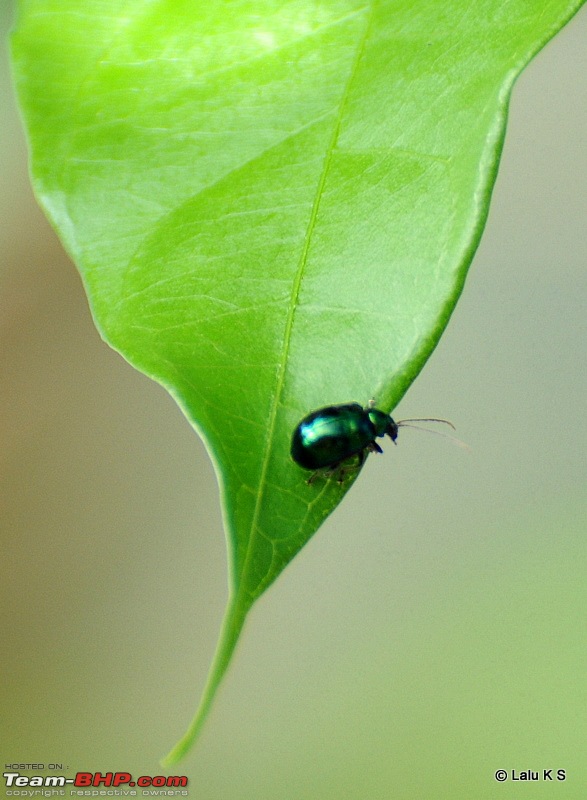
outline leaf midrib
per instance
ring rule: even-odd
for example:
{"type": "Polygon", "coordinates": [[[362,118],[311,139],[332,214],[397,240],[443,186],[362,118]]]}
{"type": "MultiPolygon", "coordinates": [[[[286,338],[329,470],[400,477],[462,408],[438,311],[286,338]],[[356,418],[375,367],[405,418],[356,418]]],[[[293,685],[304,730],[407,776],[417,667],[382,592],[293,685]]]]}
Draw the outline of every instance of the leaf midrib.
{"type": "MultiPolygon", "coordinates": [[[[270,415],[264,445],[264,452],[255,506],[241,572],[238,577],[237,594],[239,600],[246,591],[243,587],[244,579],[248,572],[251,557],[255,550],[254,543],[259,530],[258,523],[264,499],[267,474],[277,418],[277,413],[285,382],[292,329],[302,280],[306,264],[308,252],[333,154],[339,135],[343,115],[371,27],[373,16],[373,5],[371,5],[366,20],[364,32],[358,43],[354,60],[340,100],[338,112],[335,119],[332,136],[326,151],[323,168],[318,182],[302,251],[294,279],[285,327],[279,371],[277,377],[276,388],[270,410],[270,415]]],[[[259,579],[254,589],[250,589],[246,592],[250,597],[251,604],[258,594],[258,590],[266,578],[267,574],[259,579]]]]}

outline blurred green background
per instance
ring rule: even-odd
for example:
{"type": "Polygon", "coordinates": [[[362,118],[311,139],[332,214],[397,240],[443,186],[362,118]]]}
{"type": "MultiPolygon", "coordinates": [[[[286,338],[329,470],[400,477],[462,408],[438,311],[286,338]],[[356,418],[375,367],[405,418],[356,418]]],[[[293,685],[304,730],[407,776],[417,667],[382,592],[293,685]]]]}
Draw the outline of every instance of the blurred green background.
{"type": "MultiPolygon", "coordinates": [[[[437,350],[394,416],[447,416],[473,450],[466,454],[444,439],[406,430],[382,458],[371,457],[350,495],[253,610],[232,667],[196,750],[171,772],[190,776],[190,797],[206,800],[449,798],[587,797],[587,524],[585,399],[587,387],[587,180],[587,8],[582,11],[525,71],[515,88],[505,148],[487,227],[459,305],[437,350]],[[495,770],[545,770],[566,769],[565,783],[495,782],[495,770]]],[[[78,275],[34,202],[28,182],[25,145],[8,74],[7,48],[2,44],[0,84],[0,348],[0,486],[2,660],[0,750],[1,762],[62,762],[68,769],[159,774],[158,760],[186,729],[212,657],[226,597],[225,549],[215,476],[203,447],[170,398],[101,342],[91,320],[78,275]]],[[[0,5],[3,40],[11,18],[11,4],[0,5]]]]}

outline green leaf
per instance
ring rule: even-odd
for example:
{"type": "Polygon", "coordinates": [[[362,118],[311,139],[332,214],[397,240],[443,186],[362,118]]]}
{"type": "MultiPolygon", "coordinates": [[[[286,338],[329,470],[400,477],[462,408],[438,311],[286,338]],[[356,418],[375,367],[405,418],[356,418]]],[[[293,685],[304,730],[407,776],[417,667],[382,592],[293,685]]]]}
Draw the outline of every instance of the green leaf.
{"type": "Polygon", "coordinates": [[[230,561],[230,597],[220,643],[199,710],[185,737],[166,759],[169,765],[186,753],[200,729],[233,652],[248,611],[339,502],[353,480],[306,483],[307,475],[289,459],[290,434],[302,416],[322,405],[375,398],[382,409],[393,409],[434,349],[454,307],[484,224],[504,133],[507,105],[513,82],[525,64],[582,4],[579,0],[486,0],[471,5],[470,0],[238,0],[234,2],[175,0],[23,0],[13,41],[14,69],[31,145],[33,182],[40,201],[82,273],[99,331],[129,362],[167,387],[203,438],[216,467],[222,495],[230,561]]]}

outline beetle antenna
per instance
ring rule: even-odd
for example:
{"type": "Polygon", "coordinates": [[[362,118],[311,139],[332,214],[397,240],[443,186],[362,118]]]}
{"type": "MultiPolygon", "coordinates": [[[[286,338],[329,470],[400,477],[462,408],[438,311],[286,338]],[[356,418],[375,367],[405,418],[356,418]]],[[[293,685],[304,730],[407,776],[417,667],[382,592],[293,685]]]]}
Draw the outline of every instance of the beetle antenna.
{"type": "Polygon", "coordinates": [[[448,420],[436,418],[423,418],[421,419],[409,419],[401,420],[396,423],[398,427],[408,427],[426,432],[449,439],[453,444],[466,450],[471,451],[470,446],[461,440],[449,434],[443,433],[439,431],[429,429],[419,425],[410,424],[414,422],[437,422],[447,424],[455,431],[455,426],[448,420]]]}
{"type": "Polygon", "coordinates": [[[411,418],[409,419],[404,419],[397,422],[398,427],[403,426],[407,423],[422,422],[433,422],[445,424],[449,425],[453,430],[457,430],[454,425],[450,420],[439,418],[411,418]]]}

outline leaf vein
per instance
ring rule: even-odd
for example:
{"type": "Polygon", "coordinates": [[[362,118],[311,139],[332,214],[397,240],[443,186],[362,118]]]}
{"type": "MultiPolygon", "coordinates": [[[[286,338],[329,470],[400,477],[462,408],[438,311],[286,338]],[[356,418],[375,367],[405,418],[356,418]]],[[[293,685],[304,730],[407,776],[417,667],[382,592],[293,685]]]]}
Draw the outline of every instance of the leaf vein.
{"type": "Polygon", "coordinates": [[[290,346],[294,317],[313,231],[316,224],[320,203],[328,174],[333,154],[339,137],[342,119],[346,106],[352,84],[355,78],[370,30],[373,15],[372,7],[362,36],[359,41],[353,64],[341,96],[331,139],[327,149],[323,167],[317,184],[314,201],[299,263],[293,282],[291,300],[286,320],[280,365],[275,391],[271,407],[264,447],[264,453],[259,482],[259,488],[251,525],[251,529],[239,581],[238,592],[246,591],[251,597],[257,596],[266,583],[271,574],[271,564],[265,575],[259,579],[254,590],[243,588],[242,584],[254,551],[254,543],[255,533],[260,530],[259,521],[261,510],[263,504],[271,451],[271,445],[275,431],[278,409],[285,382],[287,366],[287,357],[290,346]]]}

